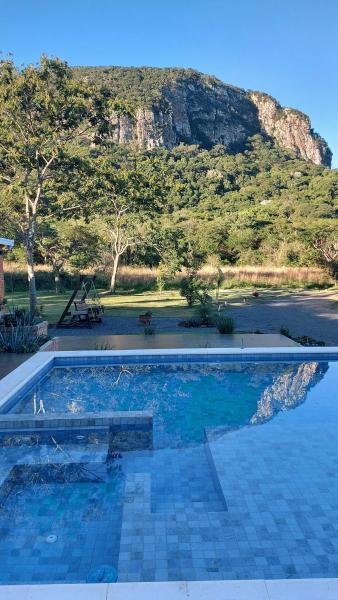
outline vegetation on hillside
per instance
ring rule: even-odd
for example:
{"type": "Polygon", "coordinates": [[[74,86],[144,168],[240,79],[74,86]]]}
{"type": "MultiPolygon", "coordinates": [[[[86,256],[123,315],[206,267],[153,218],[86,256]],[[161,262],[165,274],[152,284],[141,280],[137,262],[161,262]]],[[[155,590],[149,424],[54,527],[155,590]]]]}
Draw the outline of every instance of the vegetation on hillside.
{"type": "Polygon", "coordinates": [[[176,83],[183,79],[189,77],[190,81],[198,85],[205,83],[208,85],[223,85],[221,81],[215,77],[201,73],[193,69],[173,68],[168,68],[164,69],[152,67],[125,67],[111,66],[107,67],[78,67],[74,69],[75,78],[82,82],[85,82],[95,88],[103,89],[108,94],[117,101],[120,101],[132,108],[131,112],[140,107],[150,107],[161,104],[162,98],[161,91],[163,87],[176,83]]]}
{"type": "MultiPolygon", "coordinates": [[[[10,60],[1,63],[0,84],[1,135],[0,160],[2,171],[0,182],[0,204],[7,219],[3,226],[3,234],[16,239],[15,257],[24,249],[31,289],[31,308],[35,303],[35,265],[42,262],[53,267],[57,288],[62,270],[73,269],[98,268],[110,274],[112,291],[121,265],[140,265],[159,268],[159,288],[184,268],[194,272],[204,263],[213,262],[216,270],[221,265],[258,265],[295,266],[324,265],[336,278],[338,270],[338,172],[297,159],[275,145],[269,138],[257,134],[249,139],[243,152],[230,155],[222,145],[207,150],[194,146],[180,145],[172,150],[158,149],[145,151],[110,144],[108,112],[119,102],[120,111],[131,111],[134,97],[114,98],[88,79],[85,86],[74,81],[73,71],[60,61],[43,59],[40,66],[18,71],[10,60]]],[[[130,78],[142,76],[141,70],[130,71],[130,78]]],[[[159,71],[153,70],[154,77],[165,76],[159,71]]],[[[112,77],[119,78],[119,69],[113,71],[112,77]]],[[[181,72],[173,68],[173,78],[181,72]]],[[[147,70],[147,76],[151,79],[152,70],[147,70]]]]}

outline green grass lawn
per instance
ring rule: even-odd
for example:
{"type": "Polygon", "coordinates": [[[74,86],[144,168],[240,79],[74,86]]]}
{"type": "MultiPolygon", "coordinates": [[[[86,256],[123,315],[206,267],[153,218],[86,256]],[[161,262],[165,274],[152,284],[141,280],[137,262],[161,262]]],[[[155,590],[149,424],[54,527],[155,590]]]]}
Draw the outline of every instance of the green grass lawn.
{"type": "MultiPolygon", "coordinates": [[[[99,290],[101,301],[105,308],[105,315],[116,316],[134,317],[149,309],[155,316],[187,318],[193,314],[196,307],[189,308],[177,290],[166,290],[161,293],[152,291],[141,293],[120,292],[112,296],[103,290],[99,290]]],[[[220,291],[220,301],[226,300],[230,306],[243,306],[253,303],[263,303],[271,300],[276,297],[290,293],[289,289],[262,289],[258,298],[252,298],[252,291],[246,287],[220,291]]],[[[42,308],[42,315],[51,323],[56,323],[65,307],[71,293],[57,295],[51,291],[38,291],[38,303],[42,308]]],[[[8,307],[28,307],[28,293],[18,292],[7,295],[8,307]]],[[[292,293],[296,292],[293,288],[292,293]]]]}

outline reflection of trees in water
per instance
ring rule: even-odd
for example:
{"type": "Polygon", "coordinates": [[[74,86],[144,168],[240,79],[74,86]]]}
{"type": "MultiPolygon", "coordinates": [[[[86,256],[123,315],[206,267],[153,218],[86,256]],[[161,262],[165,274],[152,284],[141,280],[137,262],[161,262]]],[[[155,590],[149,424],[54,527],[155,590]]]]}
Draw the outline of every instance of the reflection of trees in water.
{"type": "Polygon", "coordinates": [[[252,424],[263,422],[271,418],[276,412],[288,410],[294,408],[305,401],[308,391],[320,381],[323,377],[328,368],[328,363],[309,362],[305,363],[292,365],[283,365],[283,371],[273,376],[273,383],[265,388],[258,403],[257,410],[250,420],[252,424]]]}

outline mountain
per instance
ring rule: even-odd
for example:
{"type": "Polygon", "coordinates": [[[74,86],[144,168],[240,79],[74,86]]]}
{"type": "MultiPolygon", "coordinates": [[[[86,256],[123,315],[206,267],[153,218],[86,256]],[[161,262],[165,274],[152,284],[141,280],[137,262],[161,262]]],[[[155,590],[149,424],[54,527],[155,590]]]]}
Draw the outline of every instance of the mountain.
{"type": "Polygon", "coordinates": [[[139,148],[150,149],[156,147],[173,148],[181,143],[198,145],[202,148],[209,149],[218,144],[225,146],[230,153],[242,151],[248,138],[256,134],[260,134],[273,139],[275,143],[295,156],[318,165],[330,166],[332,154],[325,140],[312,130],[308,116],[292,108],[284,108],[272,97],[262,92],[248,91],[222,82],[216,78],[190,69],[169,68],[77,67],[73,70],[76,77],[99,88],[118,102],[126,103],[128,111],[112,110],[113,137],[112,141],[118,144],[133,144],[139,148]]]}

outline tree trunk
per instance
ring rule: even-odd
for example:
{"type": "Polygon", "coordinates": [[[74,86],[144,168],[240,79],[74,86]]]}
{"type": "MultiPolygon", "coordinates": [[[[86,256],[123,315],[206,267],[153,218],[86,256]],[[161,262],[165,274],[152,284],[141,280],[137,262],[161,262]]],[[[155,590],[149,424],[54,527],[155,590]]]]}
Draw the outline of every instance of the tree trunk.
{"type": "Polygon", "coordinates": [[[113,262],[113,269],[111,277],[110,287],[110,291],[113,295],[115,293],[116,285],[117,272],[118,270],[120,255],[117,254],[114,259],[113,262]]]}
{"type": "Polygon", "coordinates": [[[34,266],[33,250],[30,245],[26,248],[27,268],[28,280],[29,288],[29,292],[30,312],[32,316],[35,314],[37,306],[36,282],[34,266]]]}
{"type": "MultiPolygon", "coordinates": [[[[34,264],[34,255],[36,220],[36,210],[38,195],[36,197],[36,202],[32,203],[27,192],[25,194],[25,202],[26,224],[27,228],[26,230],[25,245],[29,291],[29,299],[31,318],[36,314],[37,305],[36,282],[34,264]]],[[[37,193],[41,194],[41,191],[37,193]]]]}
{"type": "Polygon", "coordinates": [[[55,292],[56,294],[60,294],[60,269],[56,266],[54,266],[53,268],[55,287],[55,292]]]}

